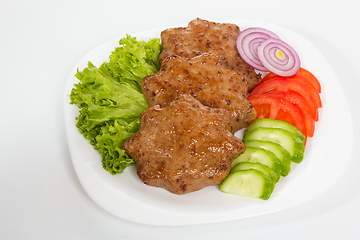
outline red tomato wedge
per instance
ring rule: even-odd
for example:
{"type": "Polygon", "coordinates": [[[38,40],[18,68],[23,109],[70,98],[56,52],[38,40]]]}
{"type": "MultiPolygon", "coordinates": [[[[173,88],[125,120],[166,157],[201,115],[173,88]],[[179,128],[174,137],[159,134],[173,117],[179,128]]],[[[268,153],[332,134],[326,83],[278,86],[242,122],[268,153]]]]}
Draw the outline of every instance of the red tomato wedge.
{"type": "Polygon", "coordinates": [[[310,108],[304,99],[298,94],[294,92],[285,92],[275,91],[273,92],[265,93],[265,95],[269,95],[274,96],[278,98],[283,99],[290,102],[296,106],[297,106],[303,116],[305,126],[306,130],[306,134],[304,134],[308,137],[313,137],[314,132],[315,128],[315,121],[312,116],[310,108]]]}
{"type": "MultiPolygon", "coordinates": [[[[315,89],[318,93],[321,93],[321,86],[319,80],[309,71],[303,68],[299,68],[301,69],[293,76],[296,77],[300,77],[304,78],[312,84],[315,89]]],[[[266,74],[262,81],[265,81],[274,77],[279,76],[271,72],[267,74],[266,74]]]]}
{"type": "Polygon", "coordinates": [[[313,91],[309,90],[309,89],[306,85],[295,80],[290,78],[285,78],[275,77],[273,78],[261,83],[256,87],[253,90],[249,95],[250,96],[257,95],[274,91],[290,92],[294,92],[302,96],[310,108],[312,115],[313,119],[318,120],[318,104],[317,103],[320,99],[320,105],[321,107],[321,102],[319,94],[315,92],[314,88],[312,88],[313,91]],[[317,102],[314,98],[318,99],[317,102]]]}
{"type": "Polygon", "coordinates": [[[253,95],[248,97],[248,99],[256,110],[257,114],[257,119],[262,118],[267,118],[281,120],[285,121],[297,127],[306,137],[306,128],[304,122],[304,117],[296,106],[290,102],[286,100],[277,97],[270,94],[260,94],[258,95],[253,95]]]}

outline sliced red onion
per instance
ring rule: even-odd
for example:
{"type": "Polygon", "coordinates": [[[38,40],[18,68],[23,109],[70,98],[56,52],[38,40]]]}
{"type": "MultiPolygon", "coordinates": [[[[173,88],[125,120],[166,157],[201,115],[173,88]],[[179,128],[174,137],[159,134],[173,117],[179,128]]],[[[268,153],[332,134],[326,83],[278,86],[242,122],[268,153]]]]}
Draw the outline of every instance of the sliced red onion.
{"type": "Polygon", "coordinates": [[[275,38],[280,38],[276,34],[266,29],[257,27],[249,28],[242,31],[239,35],[236,41],[237,48],[240,55],[244,61],[252,67],[258,70],[263,71],[268,71],[264,66],[260,60],[258,56],[257,49],[261,43],[268,39],[275,38]]]}
{"type": "Polygon", "coordinates": [[[272,38],[264,41],[258,47],[257,51],[258,57],[261,62],[265,68],[269,71],[281,76],[291,76],[295,74],[299,71],[300,67],[300,60],[299,56],[296,52],[290,45],[283,41],[279,39],[272,38]]]}

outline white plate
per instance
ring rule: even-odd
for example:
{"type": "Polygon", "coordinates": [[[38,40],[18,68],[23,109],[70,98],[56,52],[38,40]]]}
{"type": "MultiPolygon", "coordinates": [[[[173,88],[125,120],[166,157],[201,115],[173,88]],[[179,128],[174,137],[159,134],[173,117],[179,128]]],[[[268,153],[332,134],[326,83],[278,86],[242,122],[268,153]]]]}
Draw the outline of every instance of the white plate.
{"type": "MultiPolygon", "coordinates": [[[[227,194],[220,192],[216,186],[206,188],[199,191],[180,196],[172,194],[163,189],[148,186],[143,184],[136,175],[134,165],[126,169],[124,173],[113,176],[103,169],[101,165],[101,157],[77,130],[75,118],[78,114],[78,107],[69,104],[69,95],[74,83],[78,82],[74,75],[77,68],[82,70],[90,60],[97,66],[106,60],[116,46],[120,38],[106,43],[96,48],[83,57],[74,68],[67,82],[64,99],[65,120],[68,143],[74,167],[81,183],[88,194],[95,202],[107,211],[117,216],[127,220],[145,224],[158,225],[186,225],[225,221],[252,217],[277,212],[298,206],[312,200],[330,189],[341,177],[349,163],[351,151],[345,149],[352,149],[354,139],[352,122],[346,99],[339,83],[333,71],[326,60],[314,46],[300,35],[286,28],[273,24],[248,20],[229,20],[217,22],[229,22],[237,24],[242,29],[255,26],[264,27],[273,31],[297,50],[301,57],[303,67],[313,72],[319,79],[322,85],[322,96],[323,107],[320,111],[320,120],[316,125],[315,136],[308,140],[304,161],[300,164],[293,165],[291,173],[279,181],[270,199],[266,201],[227,194]]],[[[148,40],[149,38],[158,37],[163,28],[131,35],[141,39],[148,40]]]]}

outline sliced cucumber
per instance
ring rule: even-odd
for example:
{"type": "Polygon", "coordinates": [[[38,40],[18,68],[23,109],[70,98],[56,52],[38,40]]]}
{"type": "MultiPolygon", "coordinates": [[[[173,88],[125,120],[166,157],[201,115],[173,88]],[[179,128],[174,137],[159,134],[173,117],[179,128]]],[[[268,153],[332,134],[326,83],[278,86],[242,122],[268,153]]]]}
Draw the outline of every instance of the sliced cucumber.
{"type": "Polygon", "coordinates": [[[277,176],[277,180],[280,178],[281,164],[280,160],[271,152],[261,148],[247,147],[246,148],[245,152],[235,159],[234,159],[232,163],[232,167],[241,162],[251,162],[260,163],[266,166],[267,166],[275,172],[277,176]]]}
{"type": "Polygon", "coordinates": [[[245,130],[244,134],[253,130],[259,127],[279,128],[283,129],[290,132],[300,139],[303,142],[305,142],[306,137],[305,136],[298,128],[291,124],[287,122],[280,120],[271,119],[267,118],[260,118],[262,119],[258,119],[249,125],[247,129],[245,130]]]}
{"type": "Polygon", "coordinates": [[[244,134],[243,141],[257,140],[268,141],[276,143],[280,145],[290,153],[291,157],[291,161],[296,163],[300,163],[304,156],[304,151],[305,147],[303,142],[299,138],[295,137],[292,133],[286,130],[279,128],[258,127],[244,134]]]}
{"type": "Polygon", "coordinates": [[[288,151],[286,150],[280,145],[276,143],[267,141],[255,140],[250,140],[248,141],[244,141],[245,146],[248,147],[253,147],[262,148],[266,150],[270,151],[275,154],[278,159],[280,160],[281,164],[281,170],[280,172],[282,176],[286,176],[288,175],[290,171],[291,161],[290,159],[291,157],[288,151]]]}
{"type": "Polygon", "coordinates": [[[253,169],[260,171],[270,178],[273,182],[274,183],[276,183],[278,180],[278,176],[272,169],[265,165],[260,163],[246,162],[241,162],[232,167],[230,173],[240,170],[253,169]]]}
{"type": "Polygon", "coordinates": [[[224,180],[220,185],[219,188],[222,192],[232,194],[238,195],[255,198],[259,198],[265,200],[269,199],[269,198],[272,193],[275,186],[271,179],[264,174],[260,171],[253,169],[249,169],[245,170],[240,170],[230,173],[224,180]]]}
{"type": "Polygon", "coordinates": [[[281,176],[287,176],[290,171],[291,162],[299,163],[303,160],[305,147],[306,138],[301,131],[294,126],[284,121],[264,118],[255,121],[245,130],[242,139],[246,147],[246,151],[232,162],[232,168],[229,174],[220,185],[219,188],[222,192],[233,194],[262,199],[268,199],[272,193],[277,182],[281,176]]]}

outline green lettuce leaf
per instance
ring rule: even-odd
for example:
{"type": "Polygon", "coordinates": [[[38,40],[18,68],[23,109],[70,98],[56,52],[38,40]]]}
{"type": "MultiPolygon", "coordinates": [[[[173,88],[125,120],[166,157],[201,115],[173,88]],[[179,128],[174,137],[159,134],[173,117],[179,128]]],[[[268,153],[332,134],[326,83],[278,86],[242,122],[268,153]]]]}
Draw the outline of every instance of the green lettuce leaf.
{"type": "Polygon", "coordinates": [[[75,76],[79,79],[79,83],[75,84],[70,94],[70,104],[76,104],[80,109],[76,125],[80,132],[94,147],[101,154],[103,168],[113,174],[117,174],[123,172],[125,168],[134,162],[126,153],[122,148],[123,143],[139,130],[140,115],[148,106],[145,98],[141,91],[140,83],[143,77],[158,72],[160,67],[158,56],[161,50],[160,39],[151,39],[147,42],[143,41],[139,41],[129,35],[119,41],[120,45],[111,53],[109,62],[105,62],[98,67],[89,62],[87,67],[81,71],[78,70],[75,76]]]}
{"type": "Polygon", "coordinates": [[[139,41],[127,34],[125,38],[120,39],[119,43],[121,46],[115,49],[110,56],[110,61],[108,67],[113,77],[117,78],[121,80],[134,80],[140,84],[144,76],[150,75],[156,73],[160,67],[160,63],[158,59],[161,49],[160,38],[153,38],[146,42],[144,41],[139,41]]]}

